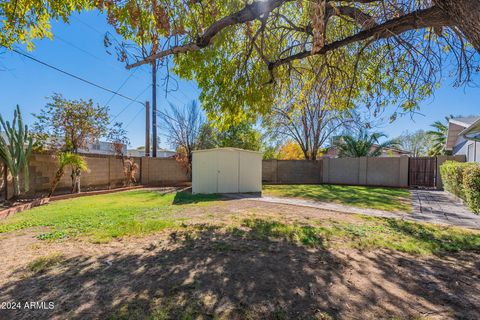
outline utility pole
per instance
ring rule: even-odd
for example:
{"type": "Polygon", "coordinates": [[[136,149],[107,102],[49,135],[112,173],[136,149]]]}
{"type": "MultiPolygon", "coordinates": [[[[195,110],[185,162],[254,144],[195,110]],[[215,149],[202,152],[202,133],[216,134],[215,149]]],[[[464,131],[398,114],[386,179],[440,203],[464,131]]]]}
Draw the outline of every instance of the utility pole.
{"type": "Polygon", "coordinates": [[[145,157],[150,157],[150,105],[149,101],[146,101],[145,108],[146,106],[146,117],[145,122],[146,127],[145,138],[145,157]]]}
{"type": "Polygon", "coordinates": [[[156,158],[157,156],[157,110],[156,91],[157,83],[156,79],[157,69],[157,64],[155,59],[152,63],[152,131],[153,139],[152,144],[153,142],[152,151],[152,157],[156,158]]]}

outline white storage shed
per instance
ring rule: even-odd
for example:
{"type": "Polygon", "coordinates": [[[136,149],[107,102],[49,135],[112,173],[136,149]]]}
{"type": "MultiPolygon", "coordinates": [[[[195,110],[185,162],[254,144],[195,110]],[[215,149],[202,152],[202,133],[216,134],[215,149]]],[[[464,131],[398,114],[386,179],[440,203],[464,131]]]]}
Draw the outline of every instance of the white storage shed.
{"type": "Polygon", "coordinates": [[[192,167],[192,192],[195,194],[230,193],[261,192],[262,186],[262,158],[263,154],[259,152],[233,148],[216,148],[218,149],[198,150],[193,152],[192,167]]]}

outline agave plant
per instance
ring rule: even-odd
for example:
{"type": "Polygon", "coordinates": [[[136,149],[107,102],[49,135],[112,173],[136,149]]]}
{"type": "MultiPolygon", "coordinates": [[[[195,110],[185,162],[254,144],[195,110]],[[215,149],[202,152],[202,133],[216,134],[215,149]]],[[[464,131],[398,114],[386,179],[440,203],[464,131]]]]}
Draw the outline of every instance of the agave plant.
{"type": "Polygon", "coordinates": [[[13,178],[14,198],[16,198],[21,195],[20,184],[20,173],[23,172],[24,178],[24,191],[28,193],[29,187],[29,178],[28,161],[32,150],[33,140],[28,131],[28,128],[23,122],[19,106],[17,105],[12,123],[5,121],[0,114],[0,123],[2,128],[5,133],[5,138],[0,134],[0,160],[5,163],[13,178]]]}
{"type": "Polygon", "coordinates": [[[88,170],[87,164],[83,157],[73,153],[69,152],[63,152],[58,155],[58,169],[56,173],[50,189],[49,197],[51,197],[58,185],[65,172],[65,168],[68,166],[71,166],[73,170],[83,171],[84,172],[88,170]]]}
{"type": "Polygon", "coordinates": [[[343,136],[335,142],[335,146],[338,150],[339,157],[377,157],[381,155],[384,149],[389,148],[394,148],[398,147],[398,141],[394,140],[389,140],[382,143],[378,142],[381,138],[386,137],[383,133],[369,133],[366,129],[361,129],[356,136],[348,135],[343,136]]]}

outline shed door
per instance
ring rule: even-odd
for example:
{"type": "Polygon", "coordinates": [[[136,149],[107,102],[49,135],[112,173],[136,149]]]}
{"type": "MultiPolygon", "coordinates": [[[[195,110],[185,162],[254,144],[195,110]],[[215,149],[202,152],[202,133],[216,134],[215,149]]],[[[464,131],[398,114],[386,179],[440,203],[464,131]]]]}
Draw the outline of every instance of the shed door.
{"type": "Polygon", "coordinates": [[[196,193],[203,193],[208,194],[217,192],[217,159],[214,153],[210,152],[199,152],[193,154],[193,170],[192,174],[193,190],[196,193]]]}
{"type": "Polygon", "coordinates": [[[238,193],[239,159],[239,153],[230,151],[217,151],[217,165],[218,175],[217,174],[218,183],[217,184],[219,193],[238,193]]]}

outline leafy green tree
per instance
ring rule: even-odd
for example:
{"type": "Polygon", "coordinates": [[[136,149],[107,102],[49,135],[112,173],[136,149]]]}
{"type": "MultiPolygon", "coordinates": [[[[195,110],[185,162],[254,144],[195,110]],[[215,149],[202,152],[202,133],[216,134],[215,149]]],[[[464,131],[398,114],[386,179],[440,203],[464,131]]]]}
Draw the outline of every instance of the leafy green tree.
{"type": "MultiPolygon", "coordinates": [[[[347,97],[360,100],[377,109],[381,109],[390,104],[400,105],[404,110],[412,111],[419,107],[419,101],[431,94],[440,80],[442,69],[449,69],[456,77],[456,84],[468,82],[475,71],[480,47],[480,32],[476,26],[480,16],[480,9],[475,0],[387,1],[300,1],[278,0],[250,1],[237,0],[219,1],[191,1],[187,3],[173,0],[144,9],[164,23],[156,25],[167,40],[161,50],[153,55],[129,65],[130,69],[156,60],[175,56],[175,72],[184,78],[196,80],[202,90],[201,101],[210,119],[230,125],[239,121],[253,121],[258,114],[263,115],[271,109],[278,91],[278,85],[290,81],[290,75],[295,72],[302,73],[302,61],[313,59],[323,78],[327,77],[344,84],[347,97]],[[466,40],[474,46],[466,45],[466,40]]],[[[139,25],[138,14],[130,14],[129,24],[139,25]]],[[[134,7],[127,0],[124,8],[134,7]]]]}
{"type": "Polygon", "coordinates": [[[18,198],[21,194],[20,181],[20,173],[23,172],[24,176],[24,188],[25,192],[29,192],[29,159],[31,154],[33,142],[32,138],[26,125],[24,125],[19,106],[17,105],[12,123],[3,119],[2,115],[0,115],[0,123],[2,128],[5,133],[5,138],[0,134],[0,160],[5,163],[13,178],[14,198],[18,198]]]}
{"type": "Polygon", "coordinates": [[[269,135],[279,141],[291,140],[302,150],[304,160],[316,160],[321,149],[331,136],[336,134],[341,130],[357,125],[352,111],[353,105],[349,99],[349,92],[342,91],[343,85],[333,79],[326,77],[320,79],[322,72],[316,69],[314,61],[309,64],[303,64],[302,73],[290,75],[291,81],[287,84],[281,87],[271,111],[263,117],[265,126],[269,135]]]}
{"type": "Polygon", "coordinates": [[[0,45],[10,48],[13,45],[19,43],[26,44],[29,49],[33,49],[33,42],[35,39],[52,38],[51,24],[51,20],[61,20],[67,23],[69,17],[72,12],[79,12],[83,10],[92,8],[94,1],[90,0],[8,0],[4,1],[0,1],[0,15],[2,19],[0,31],[0,45]]]}
{"type": "Polygon", "coordinates": [[[237,148],[248,150],[259,151],[262,147],[262,136],[260,132],[254,128],[252,124],[245,122],[235,124],[219,130],[211,123],[206,123],[202,126],[198,140],[197,149],[226,148],[228,147],[237,148]]]}
{"type": "Polygon", "coordinates": [[[449,120],[453,118],[453,114],[449,116],[445,117],[445,124],[441,121],[436,121],[430,126],[435,130],[429,130],[427,133],[431,140],[432,145],[428,152],[428,156],[447,155],[452,153],[446,150],[446,146],[448,131],[448,126],[449,120]]]}
{"type": "MultiPolygon", "coordinates": [[[[93,104],[93,100],[71,100],[65,99],[61,94],[55,94],[39,114],[35,114],[36,120],[34,127],[36,140],[43,143],[43,147],[54,152],[70,152],[75,154],[79,153],[82,149],[87,149],[89,144],[97,142],[102,137],[107,135],[109,121],[108,112],[108,108],[93,104]]],[[[72,167],[72,192],[80,192],[80,177],[82,170],[72,167]]]]}
{"type": "Polygon", "coordinates": [[[334,147],[337,147],[339,157],[379,157],[386,148],[394,148],[398,147],[398,141],[394,140],[388,140],[382,143],[379,142],[380,139],[386,137],[386,135],[382,133],[376,133],[378,132],[370,133],[364,129],[360,129],[357,135],[344,135],[334,141],[334,147]]]}
{"type": "Polygon", "coordinates": [[[261,150],[263,153],[263,160],[266,160],[277,159],[278,157],[277,147],[269,145],[264,145],[262,149],[261,150]]]}
{"type": "Polygon", "coordinates": [[[430,137],[428,133],[423,130],[418,130],[412,133],[406,131],[400,136],[396,139],[399,143],[399,146],[402,150],[409,151],[411,156],[418,157],[427,156],[430,148],[430,137]]]}
{"type": "Polygon", "coordinates": [[[54,178],[52,182],[50,191],[48,196],[51,197],[55,191],[59,183],[65,172],[65,168],[69,166],[72,168],[72,171],[76,171],[79,170],[85,172],[88,170],[88,166],[84,158],[77,154],[69,152],[60,152],[58,155],[58,168],[54,178]]]}

